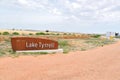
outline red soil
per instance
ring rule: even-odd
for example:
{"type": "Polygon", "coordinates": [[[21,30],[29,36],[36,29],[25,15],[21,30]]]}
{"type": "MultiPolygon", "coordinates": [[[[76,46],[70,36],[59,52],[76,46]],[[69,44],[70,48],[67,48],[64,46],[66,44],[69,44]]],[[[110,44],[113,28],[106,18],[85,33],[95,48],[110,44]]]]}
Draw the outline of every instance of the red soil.
{"type": "Polygon", "coordinates": [[[68,54],[57,54],[41,55],[36,57],[34,56],[21,56],[16,58],[6,57],[0,58],[0,80],[120,80],[120,42],[102,47],[97,48],[92,50],[80,52],[72,52],[68,54]]]}

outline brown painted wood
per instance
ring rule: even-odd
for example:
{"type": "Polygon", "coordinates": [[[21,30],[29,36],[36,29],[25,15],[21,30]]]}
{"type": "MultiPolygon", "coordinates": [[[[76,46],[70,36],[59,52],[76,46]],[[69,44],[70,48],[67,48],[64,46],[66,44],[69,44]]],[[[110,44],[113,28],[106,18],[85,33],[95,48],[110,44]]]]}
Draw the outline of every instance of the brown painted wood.
{"type": "Polygon", "coordinates": [[[31,50],[47,50],[58,49],[58,42],[53,40],[38,38],[24,37],[12,37],[11,39],[12,49],[15,51],[31,50]]]}

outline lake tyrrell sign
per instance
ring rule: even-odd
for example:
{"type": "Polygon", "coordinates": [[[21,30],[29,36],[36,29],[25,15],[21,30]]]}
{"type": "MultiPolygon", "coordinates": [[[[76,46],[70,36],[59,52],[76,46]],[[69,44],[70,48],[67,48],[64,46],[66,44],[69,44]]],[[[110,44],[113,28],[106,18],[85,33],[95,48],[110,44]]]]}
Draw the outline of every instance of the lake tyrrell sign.
{"type": "Polygon", "coordinates": [[[12,39],[11,37],[12,49],[15,51],[19,51],[32,50],[51,50],[58,49],[58,42],[56,41],[51,40],[47,39],[38,38],[24,37],[13,37],[12,39]]]}

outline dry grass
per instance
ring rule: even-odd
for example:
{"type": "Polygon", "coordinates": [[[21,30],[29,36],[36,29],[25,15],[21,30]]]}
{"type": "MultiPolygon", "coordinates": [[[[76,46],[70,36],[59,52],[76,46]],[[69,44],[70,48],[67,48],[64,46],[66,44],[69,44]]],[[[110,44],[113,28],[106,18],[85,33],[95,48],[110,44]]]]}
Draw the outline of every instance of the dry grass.
{"type": "MultiPolygon", "coordinates": [[[[1,30],[0,29],[1,33],[6,31],[10,33],[10,34],[14,32],[17,32],[21,35],[0,35],[0,55],[7,55],[16,54],[16,53],[12,51],[11,46],[11,37],[16,36],[21,36],[34,37],[45,38],[49,39],[56,40],[59,42],[59,48],[63,48],[64,49],[64,53],[67,53],[71,51],[84,51],[94,48],[99,47],[103,47],[104,45],[113,43],[115,41],[111,41],[104,38],[93,38],[89,36],[91,35],[83,34],[72,34],[58,33],[57,34],[52,32],[48,32],[46,33],[50,35],[35,35],[36,32],[28,31],[17,31],[13,30],[15,31],[9,30],[1,30]],[[28,35],[31,33],[33,35],[28,35]]],[[[20,53],[23,54],[25,53],[20,53]]]]}

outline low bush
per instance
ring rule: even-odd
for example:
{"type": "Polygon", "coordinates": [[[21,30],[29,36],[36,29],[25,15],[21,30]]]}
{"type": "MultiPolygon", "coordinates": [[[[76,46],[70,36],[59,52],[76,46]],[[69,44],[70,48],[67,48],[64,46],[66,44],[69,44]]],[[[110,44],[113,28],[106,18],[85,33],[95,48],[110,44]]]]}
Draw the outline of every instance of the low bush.
{"type": "Polygon", "coordinates": [[[102,36],[97,34],[92,36],[94,38],[98,38],[102,36]]]}
{"type": "Polygon", "coordinates": [[[41,32],[37,33],[35,34],[37,35],[47,35],[45,33],[41,32]]]}
{"type": "Polygon", "coordinates": [[[56,35],[60,35],[58,32],[56,35]]]}
{"type": "Polygon", "coordinates": [[[9,32],[3,32],[3,35],[9,35],[9,32]]]}
{"type": "Polygon", "coordinates": [[[19,33],[18,32],[14,32],[11,34],[15,35],[19,35],[19,33]]]}
{"type": "Polygon", "coordinates": [[[29,33],[29,35],[33,35],[33,33],[29,33]]]}
{"type": "Polygon", "coordinates": [[[68,46],[68,42],[67,41],[63,41],[61,40],[57,43],[59,43],[59,46],[64,47],[64,46],[68,46]]]}
{"type": "Polygon", "coordinates": [[[44,34],[47,35],[51,35],[48,33],[44,34]]]}
{"type": "Polygon", "coordinates": [[[67,35],[67,33],[64,33],[64,35],[67,35]]]}
{"type": "Polygon", "coordinates": [[[63,53],[68,53],[70,50],[70,44],[69,46],[68,41],[62,40],[60,40],[58,41],[59,47],[63,49],[63,53]]]}

